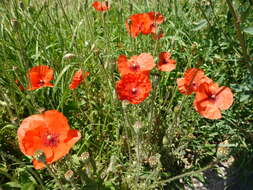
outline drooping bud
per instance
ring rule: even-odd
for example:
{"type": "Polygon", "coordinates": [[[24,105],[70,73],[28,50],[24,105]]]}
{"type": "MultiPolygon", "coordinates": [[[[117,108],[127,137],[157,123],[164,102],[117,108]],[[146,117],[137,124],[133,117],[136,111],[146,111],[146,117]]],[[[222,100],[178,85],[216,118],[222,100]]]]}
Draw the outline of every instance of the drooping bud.
{"type": "Polygon", "coordinates": [[[14,32],[17,32],[19,30],[20,26],[19,22],[15,19],[11,19],[11,24],[14,32]]]}
{"type": "Polygon", "coordinates": [[[80,157],[80,161],[85,162],[83,163],[87,163],[89,161],[90,157],[90,153],[89,152],[85,152],[83,153],[82,153],[80,157]]]}
{"type": "Polygon", "coordinates": [[[72,170],[68,170],[64,175],[64,176],[67,181],[71,181],[73,177],[74,173],[72,170]]]}
{"type": "Polygon", "coordinates": [[[73,58],[74,56],[75,58],[75,54],[71,53],[68,53],[64,55],[63,58],[64,59],[68,60],[73,58]]]}

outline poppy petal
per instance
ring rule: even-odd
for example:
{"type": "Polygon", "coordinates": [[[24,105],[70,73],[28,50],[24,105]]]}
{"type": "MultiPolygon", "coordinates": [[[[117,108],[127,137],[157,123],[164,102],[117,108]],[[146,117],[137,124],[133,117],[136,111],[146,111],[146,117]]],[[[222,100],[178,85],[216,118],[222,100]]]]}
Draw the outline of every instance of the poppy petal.
{"type": "Polygon", "coordinates": [[[41,162],[35,159],[32,160],[34,161],[32,161],[35,169],[41,169],[45,168],[45,165],[41,162]]]}
{"type": "Polygon", "coordinates": [[[206,118],[211,119],[220,119],[222,117],[220,109],[213,105],[210,104],[206,106],[205,109],[197,110],[199,113],[201,115],[206,118]]]}
{"type": "Polygon", "coordinates": [[[223,86],[219,88],[216,93],[215,103],[217,106],[218,107],[222,110],[226,110],[230,108],[233,103],[233,94],[230,88],[223,86]]]}
{"type": "Polygon", "coordinates": [[[141,66],[141,68],[145,68],[145,70],[149,70],[148,71],[153,69],[155,67],[154,60],[152,55],[148,53],[141,53],[137,58],[136,62],[137,60],[137,64],[138,62],[141,66]]]}
{"type": "Polygon", "coordinates": [[[49,110],[51,111],[47,111],[42,114],[43,118],[47,124],[47,126],[50,131],[51,132],[59,135],[59,139],[60,141],[66,138],[68,133],[68,131],[70,128],[68,124],[67,118],[61,113],[56,110],[49,110]]]}
{"type": "Polygon", "coordinates": [[[106,11],[111,8],[110,7],[109,1],[103,1],[105,2],[98,1],[94,1],[92,5],[97,11],[106,11]]]}

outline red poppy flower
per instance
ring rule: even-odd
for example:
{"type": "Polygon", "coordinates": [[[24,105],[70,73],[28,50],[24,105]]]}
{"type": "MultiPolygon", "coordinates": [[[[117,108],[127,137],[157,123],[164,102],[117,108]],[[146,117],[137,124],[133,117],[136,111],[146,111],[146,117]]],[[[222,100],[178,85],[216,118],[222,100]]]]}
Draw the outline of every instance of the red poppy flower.
{"type": "Polygon", "coordinates": [[[161,52],[159,55],[159,59],[158,66],[157,66],[160,71],[165,71],[169,72],[175,69],[176,67],[176,61],[172,59],[171,58],[171,54],[168,52],[161,52]]]}
{"type": "Polygon", "coordinates": [[[219,119],[222,117],[221,114],[221,110],[225,110],[229,109],[233,102],[233,94],[230,89],[230,88],[224,86],[220,87],[219,87],[217,83],[202,83],[196,93],[196,96],[194,102],[194,107],[196,111],[200,113],[203,117],[210,119],[219,119]]]}
{"type": "Polygon", "coordinates": [[[147,53],[141,53],[141,54],[137,56],[132,56],[128,61],[127,58],[125,55],[120,55],[118,58],[118,68],[121,75],[122,76],[129,73],[140,73],[144,72],[147,73],[155,66],[153,57],[151,54],[147,53]]]}
{"type": "MultiPolygon", "coordinates": [[[[50,164],[58,160],[63,157],[69,152],[71,148],[81,137],[80,133],[76,130],[71,130],[68,124],[67,118],[61,113],[56,110],[50,110],[40,114],[36,114],[28,117],[24,119],[19,128],[17,133],[20,150],[27,156],[35,156],[37,152],[43,152],[45,156],[46,160],[45,159],[46,164],[50,164]]],[[[37,169],[41,169],[45,167],[42,161],[38,160],[34,158],[33,161],[34,167],[37,169]]]]}
{"type": "Polygon", "coordinates": [[[52,80],[53,80],[53,70],[47,66],[45,65],[39,65],[41,66],[36,66],[32,68],[28,71],[28,81],[29,83],[28,90],[33,90],[44,87],[53,87],[54,85],[49,82],[52,80]]]}
{"type": "Polygon", "coordinates": [[[69,86],[70,89],[72,90],[77,88],[84,79],[88,77],[89,73],[90,72],[85,72],[85,73],[80,69],[74,73],[72,80],[69,86]]]}
{"type": "Polygon", "coordinates": [[[126,23],[126,28],[128,32],[131,36],[135,38],[136,37],[141,33],[145,35],[149,34],[156,33],[156,29],[158,24],[160,24],[164,21],[164,17],[159,13],[151,12],[148,13],[134,14],[127,19],[125,25],[126,23]]]}
{"type": "Polygon", "coordinates": [[[200,69],[194,68],[192,68],[185,71],[184,76],[184,78],[178,78],[177,81],[178,86],[180,93],[187,95],[193,94],[192,93],[197,91],[199,86],[203,83],[205,82],[210,83],[212,82],[212,80],[208,78],[208,77],[204,75],[204,71],[200,69]]]}
{"type": "Polygon", "coordinates": [[[94,8],[98,11],[106,11],[111,8],[110,7],[109,1],[103,1],[105,2],[98,1],[94,1],[92,5],[93,5],[94,8]]]}
{"type": "Polygon", "coordinates": [[[134,104],[138,104],[145,100],[148,97],[152,87],[148,75],[142,73],[138,74],[132,74],[131,73],[124,75],[121,79],[121,80],[116,83],[116,91],[120,100],[127,100],[131,103],[134,104]]]}

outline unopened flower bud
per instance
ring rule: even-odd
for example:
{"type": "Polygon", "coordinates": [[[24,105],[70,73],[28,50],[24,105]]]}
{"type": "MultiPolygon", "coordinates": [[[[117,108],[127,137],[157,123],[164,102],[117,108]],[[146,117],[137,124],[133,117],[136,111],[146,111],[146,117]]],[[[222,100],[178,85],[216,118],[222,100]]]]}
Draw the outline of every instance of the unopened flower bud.
{"type": "Polygon", "coordinates": [[[135,122],[134,126],[133,126],[136,133],[138,133],[142,126],[142,123],[140,121],[136,121],[138,122],[135,122]]]}
{"type": "Polygon", "coordinates": [[[85,162],[89,161],[90,157],[90,156],[89,152],[85,152],[81,154],[80,159],[82,162],[85,162]]]}
{"type": "Polygon", "coordinates": [[[72,177],[73,177],[74,173],[72,170],[68,170],[64,175],[64,176],[67,181],[71,181],[72,177]]]}
{"type": "Polygon", "coordinates": [[[123,110],[124,109],[128,106],[126,105],[129,105],[130,104],[128,100],[123,100],[122,103],[123,110]]]}
{"type": "Polygon", "coordinates": [[[75,58],[75,54],[71,53],[67,53],[67,54],[63,56],[63,59],[67,59],[68,60],[73,58],[74,56],[75,58]]]}
{"type": "Polygon", "coordinates": [[[38,110],[39,113],[43,113],[45,110],[46,109],[42,107],[41,106],[38,110]]]}
{"type": "Polygon", "coordinates": [[[46,164],[46,157],[43,151],[41,150],[37,150],[34,154],[34,158],[39,161],[43,163],[44,164],[46,164]]]}
{"type": "Polygon", "coordinates": [[[20,27],[19,22],[15,19],[11,19],[11,24],[14,32],[17,32],[18,31],[20,27]]]}
{"type": "Polygon", "coordinates": [[[153,168],[153,167],[157,166],[158,162],[157,158],[154,156],[150,156],[152,157],[149,157],[148,161],[149,165],[153,168]]]}

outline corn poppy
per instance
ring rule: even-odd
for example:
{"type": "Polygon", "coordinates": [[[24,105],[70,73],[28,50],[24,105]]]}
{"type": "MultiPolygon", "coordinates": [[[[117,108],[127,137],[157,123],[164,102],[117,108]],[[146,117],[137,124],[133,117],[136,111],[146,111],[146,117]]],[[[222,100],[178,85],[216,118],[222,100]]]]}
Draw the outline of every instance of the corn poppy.
{"type": "Polygon", "coordinates": [[[124,75],[121,79],[121,80],[116,83],[116,91],[120,100],[127,100],[131,103],[134,104],[138,104],[145,100],[148,97],[152,87],[151,83],[149,79],[148,75],[142,73],[136,74],[129,73],[129,74],[124,75]]]}
{"type": "Polygon", "coordinates": [[[118,68],[121,75],[122,76],[129,73],[140,73],[142,72],[149,73],[150,70],[155,66],[153,57],[151,54],[147,53],[141,53],[141,54],[137,56],[132,56],[128,61],[127,58],[125,55],[120,55],[118,58],[118,68]]]}
{"type": "Polygon", "coordinates": [[[110,7],[109,1],[105,1],[101,2],[102,1],[94,1],[92,5],[97,11],[106,11],[111,8],[110,7]]]}
{"type": "Polygon", "coordinates": [[[221,110],[226,110],[230,108],[233,102],[233,94],[230,88],[223,86],[219,87],[217,83],[211,82],[213,83],[207,83],[205,82],[200,85],[195,97],[194,103],[194,107],[196,111],[200,113],[203,117],[210,119],[219,119],[222,117],[221,112],[221,110]]]}
{"type": "Polygon", "coordinates": [[[72,90],[77,88],[84,79],[88,77],[89,73],[90,72],[85,72],[85,73],[80,69],[74,73],[72,80],[69,86],[70,89],[72,90]]]}
{"type": "Polygon", "coordinates": [[[159,59],[158,66],[157,66],[160,71],[165,71],[169,72],[175,69],[176,67],[176,61],[172,59],[171,58],[171,54],[168,52],[161,52],[159,55],[159,59]]]}
{"type": "Polygon", "coordinates": [[[70,150],[73,145],[79,140],[81,136],[78,130],[74,130],[70,129],[67,119],[64,115],[56,110],[50,110],[40,114],[36,114],[28,117],[24,119],[17,131],[19,146],[21,151],[27,156],[33,156],[33,164],[36,169],[41,169],[45,167],[43,161],[36,159],[35,156],[37,152],[41,151],[44,153],[45,159],[46,164],[50,164],[58,160],[66,155],[70,150]]]}
{"type": "Polygon", "coordinates": [[[53,80],[53,71],[49,66],[43,65],[39,65],[41,66],[35,66],[29,70],[27,75],[28,77],[28,90],[33,90],[44,87],[53,87],[54,85],[49,82],[52,80],[53,80]]]}
{"type": "Polygon", "coordinates": [[[187,95],[193,94],[192,93],[197,91],[199,86],[203,83],[205,82],[209,83],[213,81],[212,80],[208,78],[208,77],[204,75],[204,71],[200,69],[194,68],[192,68],[185,71],[184,76],[184,78],[178,78],[177,81],[178,86],[180,93],[187,95]]]}
{"type": "Polygon", "coordinates": [[[151,12],[147,13],[143,13],[131,15],[126,21],[125,25],[128,32],[134,39],[136,37],[141,33],[145,35],[149,34],[156,33],[157,25],[162,23],[164,21],[164,17],[159,13],[151,12]]]}

